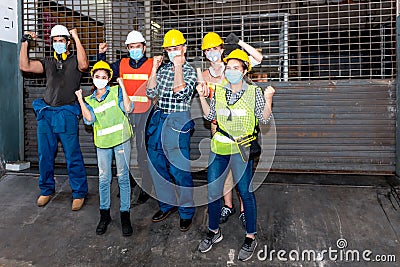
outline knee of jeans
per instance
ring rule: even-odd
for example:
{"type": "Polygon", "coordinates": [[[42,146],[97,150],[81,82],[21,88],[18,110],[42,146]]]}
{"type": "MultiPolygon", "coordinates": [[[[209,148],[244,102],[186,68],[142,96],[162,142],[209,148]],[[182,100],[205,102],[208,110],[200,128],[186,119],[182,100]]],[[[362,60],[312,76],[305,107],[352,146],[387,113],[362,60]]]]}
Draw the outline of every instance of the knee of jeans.
{"type": "Polygon", "coordinates": [[[107,182],[107,178],[108,178],[106,175],[104,170],[100,168],[99,169],[99,183],[103,183],[107,182]]]}
{"type": "Polygon", "coordinates": [[[208,200],[209,202],[213,202],[221,198],[222,196],[222,190],[221,192],[218,190],[210,190],[210,187],[208,190],[208,200]]]}

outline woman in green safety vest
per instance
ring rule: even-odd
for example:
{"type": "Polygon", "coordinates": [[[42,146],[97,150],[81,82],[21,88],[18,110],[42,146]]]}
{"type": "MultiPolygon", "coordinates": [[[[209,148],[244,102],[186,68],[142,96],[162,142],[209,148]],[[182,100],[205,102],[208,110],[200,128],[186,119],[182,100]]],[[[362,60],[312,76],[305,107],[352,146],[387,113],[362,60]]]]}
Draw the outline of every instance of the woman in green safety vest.
{"type": "Polygon", "coordinates": [[[113,72],[108,63],[99,60],[93,67],[91,74],[95,89],[93,93],[83,99],[81,90],[75,91],[82,111],[85,124],[93,126],[94,132],[94,141],[96,148],[99,172],[100,217],[96,230],[97,235],[101,235],[105,233],[111,220],[110,211],[110,185],[112,177],[112,159],[114,153],[116,162],[118,182],[120,190],[120,214],[123,236],[130,236],[133,232],[130,219],[130,193],[131,191],[129,177],[130,147],[131,149],[130,139],[132,136],[132,128],[125,113],[131,113],[133,110],[133,104],[128,96],[122,79],[118,79],[120,86],[116,86],[110,87],[108,84],[112,77],[113,72]]]}
{"type": "Polygon", "coordinates": [[[225,75],[227,83],[217,86],[210,104],[206,100],[206,91],[203,84],[198,84],[197,89],[205,118],[211,121],[215,119],[218,125],[217,131],[211,140],[211,151],[207,176],[208,182],[208,205],[209,223],[207,236],[199,244],[199,251],[203,253],[208,252],[214,244],[220,242],[223,237],[219,225],[221,206],[221,199],[224,183],[227,173],[231,168],[233,177],[243,201],[246,220],[246,236],[238,255],[239,260],[245,261],[251,258],[257,245],[256,236],[256,222],[257,212],[255,195],[251,188],[251,183],[254,159],[244,160],[240,152],[236,139],[254,135],[255,128],[258,123],[267,124],[271,118],[272,97],[275,91],[271,86],[267,87],[263,94],[260,87],[250,84],[244,80],[245,75],[251,70],[251,62],[246,52],[236,48],[223,60],[226,64],[225,75]]]}

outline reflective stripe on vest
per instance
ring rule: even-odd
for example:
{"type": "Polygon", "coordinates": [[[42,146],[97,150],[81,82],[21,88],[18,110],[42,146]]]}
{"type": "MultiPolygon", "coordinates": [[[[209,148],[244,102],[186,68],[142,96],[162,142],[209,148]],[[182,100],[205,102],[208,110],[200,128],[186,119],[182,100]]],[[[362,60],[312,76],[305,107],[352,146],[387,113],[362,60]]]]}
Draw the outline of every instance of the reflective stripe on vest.
{"type": "Polygon", "coordinates": [[[111,101],[106,103],[96,108],[93,108],[93,110],[95,114],[98,113],[104,112],[106,110],[116,106],[116,101],[114,100],[111,101]]]}
{"type": "Polygon", "coordinates": [[[97,132],[97,136],[102,136],[114,133],[115,132],[119,131],[123,129],[123,124],[119,124],[103,129],[99,129],[97,132]]]}
{"type": "Polygon", "coordinates": [[[140,80],[147,81],[149,77],[149,74],[123,74],[122,77],[124,80],[140,80]]]}
{"type": "Polygon", "coordinates": [[[148,97],[146,96],[129,96],[130,100],[134,102],[146,102],[150,101],[148,97]]]}

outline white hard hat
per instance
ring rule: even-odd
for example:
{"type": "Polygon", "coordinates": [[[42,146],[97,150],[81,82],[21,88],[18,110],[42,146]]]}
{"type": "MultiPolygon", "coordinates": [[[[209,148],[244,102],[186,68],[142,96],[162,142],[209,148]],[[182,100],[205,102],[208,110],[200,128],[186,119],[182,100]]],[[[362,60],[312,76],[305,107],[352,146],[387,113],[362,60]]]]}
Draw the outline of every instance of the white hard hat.
{"type": "Polygon", "coordinates": [[[146,43],[146,42],[143,36],[140,32],[133,30],[127,36],[127,40],[126,38],[125,44],[138,43],[146,43]]]}
{"type": "Polygon", "coordinates": [[[57,36],[65,36],[70,37],[70,34],[68,30],[65,26],[61,25],[55,25],[51,30],[51,34],[50,36],[51,38],[57,36]]]}

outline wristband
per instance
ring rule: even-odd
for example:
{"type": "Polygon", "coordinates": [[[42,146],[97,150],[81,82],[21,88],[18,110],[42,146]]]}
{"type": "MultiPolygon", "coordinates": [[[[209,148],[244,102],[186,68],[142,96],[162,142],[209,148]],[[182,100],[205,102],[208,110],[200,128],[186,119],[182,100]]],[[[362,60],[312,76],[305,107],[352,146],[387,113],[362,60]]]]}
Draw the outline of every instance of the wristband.
{"type": "Polygon", "coordinates": [[[29,34],[25,34],[23,35],[22,35],[21,39],[21,43],[28,41],[32,41],[33,40],[31,35],[29,34]]]}

